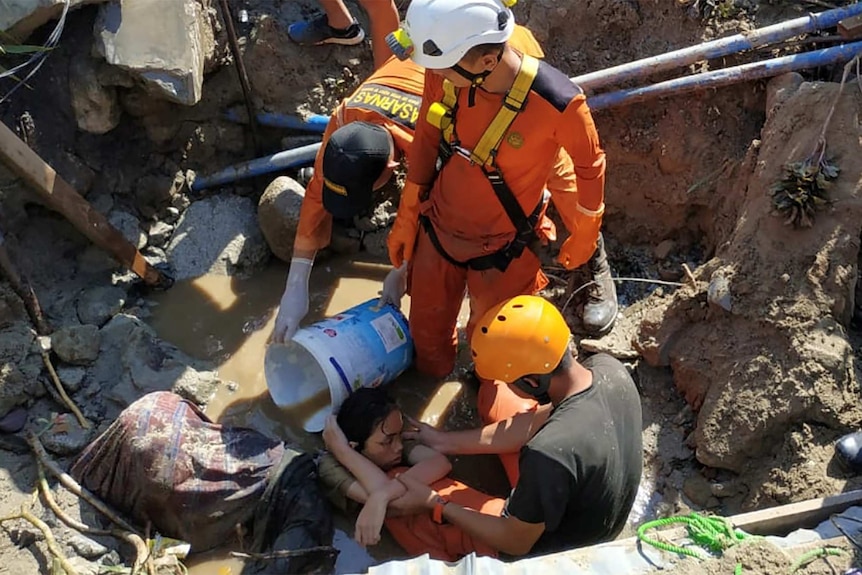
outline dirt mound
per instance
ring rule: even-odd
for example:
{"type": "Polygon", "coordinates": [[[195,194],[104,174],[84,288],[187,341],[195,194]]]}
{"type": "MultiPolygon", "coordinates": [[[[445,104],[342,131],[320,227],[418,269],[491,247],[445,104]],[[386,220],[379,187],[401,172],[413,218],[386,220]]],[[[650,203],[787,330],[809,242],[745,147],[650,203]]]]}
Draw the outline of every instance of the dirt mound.
{"type": "MultiPolygon", "coordinates": [[[[862,422],[862,408],[859,404],[859,377],[846,331],[853,314],[862,218],[862,131],[859,124],[862,97],[857,90],[845,90],[836,107],[827,136],[830,154],[836,157],[842,171],[831,191],[832,207],[818,214],[813,228],[793,229],[771,214],[771,187],[781,178],[784,166],[810,154],[840,85],[833,83],[805,83],[769,118],[762,132],[762,142],[755,141],[735,176],[719,183],[713,201],[715,221],[733,224],[717,226],[717,254],[696,272],[699,288],[685,288],[666,298],[654,296],[635,343],[650,364],[672,367],[675,384],[698,414],[695,438],[700,463],[741,472],[751,460],[780,452],[788,434],[798,430],[806,422],[840,431],[862,422]],[[730,310],[707,303],[707,285],[723,283],[730,294],[730,310]]],[[[792,462],[775,462],[783,470],[792,462]]]]}

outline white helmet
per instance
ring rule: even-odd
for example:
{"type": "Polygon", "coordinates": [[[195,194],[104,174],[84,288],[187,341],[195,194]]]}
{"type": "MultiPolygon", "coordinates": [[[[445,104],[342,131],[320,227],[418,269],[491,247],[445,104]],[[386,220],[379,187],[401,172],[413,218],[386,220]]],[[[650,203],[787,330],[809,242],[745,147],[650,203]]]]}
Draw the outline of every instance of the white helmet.
{"type": "Polygon", "coordinates": [[[515,4],[516,0],[412,0],[408,8],[403,28],[413,46],[411,57],[417,65],[430,69],[445,69],[456,65],[473,46],[506,42],[511,36],[515,26],[514,17],[509,7],[515,4]]]}

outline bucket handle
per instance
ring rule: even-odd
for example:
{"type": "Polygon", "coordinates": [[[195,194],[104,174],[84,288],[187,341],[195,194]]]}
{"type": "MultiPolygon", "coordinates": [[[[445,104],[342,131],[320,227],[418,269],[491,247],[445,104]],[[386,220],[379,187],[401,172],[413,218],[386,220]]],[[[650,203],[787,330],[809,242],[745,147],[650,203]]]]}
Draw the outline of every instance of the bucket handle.
{"type": "Polygon", "coordinates": [[[334,357],[330,357],[329,360],[338,373],[348,393],[348,396],[352,395],[353,389],[345,374],[343,370],[334,357]]]}

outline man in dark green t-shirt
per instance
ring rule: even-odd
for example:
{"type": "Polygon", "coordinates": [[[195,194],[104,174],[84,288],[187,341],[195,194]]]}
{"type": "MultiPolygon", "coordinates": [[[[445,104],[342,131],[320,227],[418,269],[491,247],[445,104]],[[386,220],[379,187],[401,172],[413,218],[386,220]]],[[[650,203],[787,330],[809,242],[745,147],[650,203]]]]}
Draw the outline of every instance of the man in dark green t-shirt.
{"type": "Polygon", "coordinates": [[[400,503],[430,510],[442,506],[442,517],[470,535],[507,554],[548,553],[613,539],[623,528],[635,498],[642,473],[642,412],[637,388],[625,367],[613,357],[599,353],[578,364],[568,348],[571,334],[560,312],[552,304],[537,296],[517,296],[493,308],[480,321],[470,344],[478,376],[506,383],[523,394],[537,398],[540,404],[552,404],[552,410],[540,408],[476,430],[446,433],[419,423],[417,432],[408,435],[443,453],[512,453],[520,448],[519,475],[501,516],[482,515],[440,498],[429,488],[408,479],[402,481],[409,490],[400,503]]]}

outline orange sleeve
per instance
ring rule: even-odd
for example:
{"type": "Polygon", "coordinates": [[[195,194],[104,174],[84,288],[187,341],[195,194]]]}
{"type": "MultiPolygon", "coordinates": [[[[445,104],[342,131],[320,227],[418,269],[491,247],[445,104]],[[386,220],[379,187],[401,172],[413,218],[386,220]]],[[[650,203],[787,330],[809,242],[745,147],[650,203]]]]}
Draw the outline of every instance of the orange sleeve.
{"type": "Polygon", "coordinates": [[[587,210],[597,211],[604,202],[605,154],[601,146],[596,128],[584,95],[579,93],[568,105],[563,113],[563,117],[555,134],[556,140],[568,153],[573,163],[577,181],[577,193],[580,205],[587,210]]]}
{"type": "Polygon", "coordinates": [[[579,196],[578,191],[578,182],[575,175],[574,166],[571,158],[564,148],[559,148],[555,162],[549,175],[546,186],[551,195],[553,203],[566,227],[571,231],[577,209],[579,196]]]}
{"type": "Polygon", "coordinates": [[[323,173],[322,164],[325,147],[332,133],[338,127],[337,115],[340,108],[336,108],[330,119],[323,136],[321,146],[316,156],[314,164],[314,173],[306,188],[300,211],[300,215],[294,245],[294,249],[309,250],[319,250],[329,245],[332,231],[332,216],[324,207],[322,201],[323,173]]]}
{"type": "Polygon", "coordinates": [[[442,82],[442,77],[426,70],[422,102],[416,126],[414,138],[408,156],[408,167],[407,180],[422,187],[428,185],[435,179],[436,165],[440,136],[440,130],[426,120],[428,109],[432,103],[440,101],[443,95],[442,82]]]}

